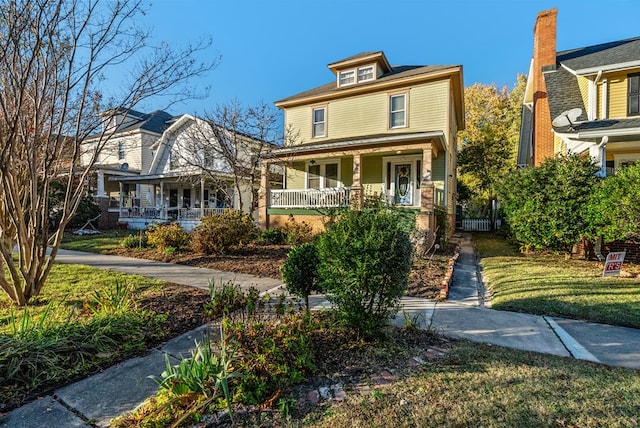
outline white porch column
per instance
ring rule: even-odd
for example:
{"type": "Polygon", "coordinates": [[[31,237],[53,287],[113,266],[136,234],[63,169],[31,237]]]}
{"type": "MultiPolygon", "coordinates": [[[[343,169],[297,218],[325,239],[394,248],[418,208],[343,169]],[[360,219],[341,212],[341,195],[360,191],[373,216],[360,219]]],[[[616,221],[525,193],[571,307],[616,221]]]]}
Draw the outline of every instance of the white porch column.
{"type": "Polygon", "coordinates": [[[104,171],[100,170],[98,170],[97,181],[97,197],[106,197],[105,192],[105,183],[104,185],[105,180],[104,171]]]}
{"type": "Polygon", "coordinates": [[[122,214],[123,204],[124,199],[123,192],[123,183],[121,182],[119,182],[119,218],[122,214]]]}
{"type": "Polygon", "coordinates": [[[267,161],[263,159],[261,166],[261,173],[258,204],[258,216],[259,226],[263,231],[269,228],[269,218],[268,213],[270,194],[269,165],[267,161]]]}
{"type": "Polygon", "coordinates": [[[200,183],[200,218],[204,217],[204,204],[205,206],[204,197],[205,184],[203,178],[201,178],[200,183]]]}
{"type": "Polygon", "coordinates": [[[167,218],[166,214],[164,200],[165,202],[164,194],[163,181],[160,181],[160,197],[161,201],[160,206],[160,218],[164,220],[167,218]]]}

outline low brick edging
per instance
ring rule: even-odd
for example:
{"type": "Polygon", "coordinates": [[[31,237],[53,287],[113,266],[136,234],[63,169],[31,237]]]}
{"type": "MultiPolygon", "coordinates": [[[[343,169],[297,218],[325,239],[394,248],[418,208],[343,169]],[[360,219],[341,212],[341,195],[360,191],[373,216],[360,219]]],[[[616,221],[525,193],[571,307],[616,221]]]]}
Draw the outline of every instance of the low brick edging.
{"type": "Polygon", "coordinates": [[[460,250],[460,243],[458,243],[455,248],[454,253],[448,262],[446,270],[445,276],[441,282],[440,293],[439,297],[445,301],[448,297],[449,290],[452,281],[455,264],[459,256],[460,250]]]}

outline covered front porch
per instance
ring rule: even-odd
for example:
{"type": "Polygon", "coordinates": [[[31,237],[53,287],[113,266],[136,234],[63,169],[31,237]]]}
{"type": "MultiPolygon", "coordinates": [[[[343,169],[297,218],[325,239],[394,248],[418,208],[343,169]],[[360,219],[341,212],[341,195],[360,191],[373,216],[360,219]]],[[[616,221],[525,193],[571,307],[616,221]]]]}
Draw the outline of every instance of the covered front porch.
{"type": "Polygon", "coordinates": [[[117,209],[118,215],[118,222],[121,227],[133,230],[146,229],[149,225],[173,222],[177,223],[188,232],[198,226],[203,217],[221,213],[225,210],[235,208],[235,194],[232,183],[221,179],[214,181],[203,176],[172,176],[164,175],[117,178],[119,189],[117,209]]]}
{"type": "Polygon", "coordinates": [[[416,212],[417,225],[420,229],[435,230],[435,205],[446,206],[446,194],[449,190],[449,173],[445,162],[444,137],[441,132],[405,134],[313,145],[291,146],[276,150],[273,157],[263,164],[263,174],[259,210],[261,228],[281,227],[290,218],[310,223],[318,232],[323,229],[326,215],[334,209],[348,207],[359,209],[370,199],[380,200],[416,212]],[[285,165],[285,176],[284,189],[270,189],[265,178],[270,164],[285,165]]]}

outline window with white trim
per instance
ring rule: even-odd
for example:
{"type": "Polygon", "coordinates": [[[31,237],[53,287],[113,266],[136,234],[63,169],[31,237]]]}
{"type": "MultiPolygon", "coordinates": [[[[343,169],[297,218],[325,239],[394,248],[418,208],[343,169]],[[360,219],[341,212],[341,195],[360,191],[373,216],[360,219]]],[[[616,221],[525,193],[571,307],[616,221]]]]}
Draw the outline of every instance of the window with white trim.
{"type": "Polygon", "coordinates": [[[313,119],[312,136],[313,138],[322,137],[326,136],[326,107],[320,108],[314,108],[312,113],[313,119]]]}
{"type": "Polygon", "coordinates": [[[354,70],[350,70],[348,71],[343,71],[339,73],[339,85],[342,86],[349,85],[355,83],[355,72],[354,70]]]}
{"type": "Polygon", "coordinates": [[[317,163],[313,161],[307,165],[307,178],[306,183],[308,189],[336,188],[341,186],[339,179],[339,164],[336,162],[323,162],[317,163]]]}
{"type": "Polygon", "coordinates": [[[389,109],[390,113],[389,122],[389,128],[400,128],[406,126],[406,94],[398,94],[396,95],[391,95],[389,100],[389,109]]]}
{"type": "Polygon", "coordinates": [[[374,67],[372,64],[371,66],[361,67],[358,70],[358,82],[362,82],[375,79],[374,78],[374,67]]]}
{"type": "Polygon", "coordinates": [[[118,142],[118,159],[120,160],[124,160],[126,155],[126,146],[124,141],[122,140],[118,142]]]}

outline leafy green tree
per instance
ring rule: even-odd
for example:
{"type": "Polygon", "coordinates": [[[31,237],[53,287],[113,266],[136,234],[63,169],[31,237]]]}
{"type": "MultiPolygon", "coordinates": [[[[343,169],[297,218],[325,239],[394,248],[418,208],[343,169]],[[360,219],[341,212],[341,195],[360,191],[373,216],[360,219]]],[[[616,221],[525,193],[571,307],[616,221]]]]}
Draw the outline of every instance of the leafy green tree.
{"type": "Polygon", "coordinates": [[[518,74],[518,82],[510,93],[506,86],[500,89],[493,85],[475,84],[465,89],[465,129],[459,133],[459,149],[458,162],[460,175],[459,179],[466,187],[474,190],[474,195],[469,196],[468,200],[474,200],[478,197],[487,202],[493,197],[497,180],[515,167],[516,149],[519,136],[520,118],[522,99],[526,82],[525,76],[518,74]]]}
{"type": "Polygon", "coordinates": [[[358,211],[347,211],[323,233],[318,236],[317,246],[320,263],[318,270],[321,289],[327,294],[327,298],[336,305],[339,317],[348,325],[356,329],[365,336],[373,336],[381,326],[387,323],[389,316],[396,314],[400,298],[406,289],[411,264],[412,248],[409,237],[398,210],[381,208],[358,211]]]}
{"type": "Polygon", "coordinates": [[[601,181],[595,188],[587,209],[587,221],[592,237],[601,236],[607,241],[630,238],[639,239],[640,233],[640,163],[636,163],[618,170],[616,174],[601,181]]]}
{"type": "Polygon", "coordinates": [[[507,175],[497,188],[507,221],[516,240],[522,244],[523,248],[537,250],[547,249],[570,254],[573,245],[585,234],[587,207],[593,188],[599,180],[595,175],[597,168],[590,159],[586,159],[577,155],[546,159],[539,167],[516,170],[507,175]]]}

